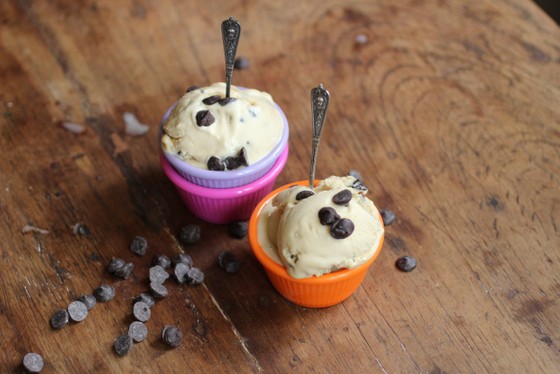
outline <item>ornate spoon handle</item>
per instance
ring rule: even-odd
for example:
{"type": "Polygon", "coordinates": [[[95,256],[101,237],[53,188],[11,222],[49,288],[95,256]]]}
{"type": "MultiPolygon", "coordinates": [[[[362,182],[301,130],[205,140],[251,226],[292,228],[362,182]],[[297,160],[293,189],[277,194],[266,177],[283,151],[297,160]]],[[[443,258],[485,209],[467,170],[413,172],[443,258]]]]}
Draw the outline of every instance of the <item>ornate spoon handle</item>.
{"type": "Polygon", "coordinates": [[[314,188],[315,171],[318,152],[320,139],[322,132],[329,104],[330,96],[329,92],[324,88],[322,84],[319,84],[319,86],[312,89],[311,92],[312,126],[312,153],[309,180],[310,188],[314,188]]]}
{"type": "Polygon", "coordinates": [[[226,70],[226,97],[229,98],[230,94],[231,83],[234,66],[235,57],[240,35],[241,29],[239,22],[232,17],[228,17],[230,18],[223,21],[221,27],[224,50],[226,70]]]}

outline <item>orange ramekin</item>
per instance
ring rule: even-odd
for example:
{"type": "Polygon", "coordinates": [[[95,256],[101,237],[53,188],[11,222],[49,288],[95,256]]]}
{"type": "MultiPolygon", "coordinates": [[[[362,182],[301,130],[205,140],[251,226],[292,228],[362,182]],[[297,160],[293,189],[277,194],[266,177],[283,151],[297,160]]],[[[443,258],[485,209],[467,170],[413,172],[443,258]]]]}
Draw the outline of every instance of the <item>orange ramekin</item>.
{"type": "MultiPolygon", "coordinates": [[[[258,221],[264,206],[275,196],[280,192],[295,185],[307,185],[309,181],[303,180],[285,185],[271,192],[257,205],[250,218],[248,236],[251,248],[258,261],[262,264],[271,282],[277,291],[284,297],[295,304],[306,307],[317,308],[332,306],[346,300],[359,287],[368,269],[377,257],[385,240],[383,235],[378,246],[371,258],[365,263],[353,269],[343,269],[327,274],[300,279],[291,277],[284,267],[275,262],[265,253],[258,240],[258,221]]],[[[382,220],[380,215],[379,218],[383,226],[382,220]]]]}

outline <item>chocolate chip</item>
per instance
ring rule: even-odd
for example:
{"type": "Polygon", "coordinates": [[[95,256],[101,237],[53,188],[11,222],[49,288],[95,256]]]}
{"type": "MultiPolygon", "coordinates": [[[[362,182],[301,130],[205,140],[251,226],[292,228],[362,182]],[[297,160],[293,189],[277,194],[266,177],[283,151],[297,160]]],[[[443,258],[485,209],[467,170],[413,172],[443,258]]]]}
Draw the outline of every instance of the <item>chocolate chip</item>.
{"type": "Polygon", "coordinates": [[[329,225],[339,220],[340,218],[335,209],[331,207],[324,207],[319,210],[318,214],[320,222],[323,225],[329,225]]]}
{"type": "Polygon", "coordinates": [[[151,292],[154,297],[161,298],[168,296],[168,290],[160,283],[154,282],[150,282],[150,286],[149,287],[151,292]]]}
{"type": "Polygon", "coordinates": [[[332,198],[333,203],[339,205],[346,205],[351,201],[352,197],[352,193],[349,189],[345,189],[335,194],[332,198]]]}
{"type": "Polygon", "coordinates": [[[225,165],[228,170],[234,170],[241,166],[241,165],[237,157],[230,157],[232,156],[228,157],[224,160],[225,165]]]}
{"type": "Polygon", "coordinates": [[[204,280],[205,277],[203,272],[198,268],[194,267],[191,267],[188,271],[186,275],[186,279],[189,285],[193,286],[196,285],[201,284],[204,280]]]}
{"type": "Polygon", "coordinates": [[[146,239],[140,236],[135,236],[132,240],[130,244],[130,250],[135,254],[139,256],[144,256],[148,247],[148,244],[146,239]]]}
{"type": "Polygon", "coordinates": [[[28,353],[24,356],[23,361],[23,365],[27,372],[32,373],[40,373],[43,368],[44,364],[43,359],[41,355],[36,353],[28,353]]]}
{"type": "Polygon", "coordinates": [[[158,265],[162,267],[164,269],[168,269],[171,265],[171,261],[168,256],[164,255],[157,255],[153,257],[152,262],[152,266],[158,265]]]}
{"type": "Polygon", "coordinates": [[[128,335],[122,335],[118,337],[117,338],[114,343],[113,347],[117,355],[122,356],[123,356],[129,353],[132,348],[133,344],[133,341],[131,337],[127,334],[128,335]]]}
{"type": "Polygon", "coordinates": [[[148,330],[146,326],[143,322],[138,321],[134,321],[129,325],[128,334],[135,342],[141,342],[146,339],[146,338],[148,334],[148,330]]]}
{"type": "Polygon", "coordinates": [[[241,263],[233,253],[229,251],[226,251],[219,254],[218,259],[219,266],[227,272],[232,274],[237,272],[239,270],[241,263]]]}
{"type": "Polygon", "coordinates": [[[193,263],[193,261],[190,255],[184,253],[180,253],[172,257],[172,263],[175,265],[182,263],[188,266],[188,267],[192,267],[193,263]]]}
{"type": "Polygon", "coordinates": [[[76,301],[81,301],[86,307],[88,311],[92,309],[95,305],[96,304],[96,300],[94,296],[89,294],[84,294],[86,295],[82,295],[76,299],[78,300],[76,301]]]}
{"type": "Polygon", "coordinates": [[[191,267],[183,263],[179,263],[175,265],[174,272],[175,278],[178,283],[182,284],[186,282],[186,276],[190,268],[191,267]]]}
{"type": "Polygon", "coordinates": [[[145,303],[141,301],[137,301],[133,306],[133,314],[134,316],[138,321],[145,322],[149,320],[151,316],[151,310],[148,304],[145,303]]]}
{"type": "Polygon", "coordinates": [[[199,225],[193,224],[188,224],[181,228],[180,235],[180,239],[181,243],[187,245],[192,244],[196,242],[200,239],[201,235],[201,229],[199,225]]]}
{"type": "Polygon", "coordinates": [[[156,283],[163,284],[169,277],[169,275],[166,270],[162,267],[158,265],[154,266],[149,269],[149,278],[151,282],[156,283]]]}
{"type": "Polygon", "coordinates": [[[234,69],[239,70],[243,70],[249,68],[250,64],[250,60],[247,58],[242,56],[238,56],[234,61],[234,69]]]}
{"type": "Polygon", "coordinates": [[[242,147],[238,155],[239,160],[240,158],[240,163],[244,166],[248,166],[248,158],[247,151],[245,147],[242,147]]]}
{"type": "Polygon", "coordinates": [[[124,266],[126,262],[122,259],[113,257],[111,261],[107,266],[107,271],[112,274],[123,266],[124,266]]]}
{"type": "Polygon", "coordinates": [[[351,169],[348,173],[348,175],[353,177],[357,180],[361,182],[363,181],[363,180],[362,176],[360,172],[354,169],[351,169]]]}
{"type": "Polygon", "coordinates": [[[172,348],[176,348],[182,344],[183,337],[181,332],[177,326],[172,325],[168,325],[163,328],[161,337],[163,342],[168,346],[172,348]]]}
{"type": "Polygon", "coordinates": [[[351,186],[353,188],[360,191],[367,191],[368,189],[360,180],[356,179],[351,186]]]}
{"type": "Polygon", "coordinates": [[[125,265],[115,271],[114,274],[116,276],[123,279],[127,279],[131,276],[134,269],[134,264],[132,263],[126,263],[125,265]]]}
{"type": "Polygon", "coordinates": [[[212,125],[215,121],[215,119],[211,113],[207,110],[201,110],[203,111],[199,111],[196,115],[196,122],[199,127],[206,127],[212,125]]]}
{"type": "Polygon", "coordinates": [[[234,170],[240,167],[241,166],[248,166],[246,149],[243,147],[236,156],[231,156],[226,158],[224,162],[225,162],[226,168],[229,170],[234,170]]]}
{"type": "Polygon", "coordinates": [[[402,256],[397,259],[396,263],[396,267],[400,270],[404,272],[410,272],[416,268],[417,262],[415,258],[410,256],[402,256]]]}
{"type": "Polygon", "coordinates": [[[149,306],[148,307],[152,308],[155,304],[155,300],[153,296],[148,293],[144,293],[146,292],[140,294],[134,299],[134,303],[141,302],[142,302],[149,306]]]}
{"type": "Polygon", "coordinates": [[[224,171],[226,167],[222,161],[218,158],[214,156],[212,156],[208,159],[207,166],[208,170],[217,171],[224,171]]]}
{"type": "Polygon", "coordinates": [[[216,95],[212,95],[214,96],[210,96],[202,100],[203,103],[207,105],[212,105],[220,101],[221,97],[222,96],[216,95]]]}
{"type": "Polygon", "coordinates": [[[233,222],[228,225],[228,231],[229,235],[235,238],[240,239],[241,239],[247,236],[248,230],[248,223],[245,221],[239,221],[237,222],[233,222]]]}
{"type": "Polygon", "coordinates": [[[226,97],[219,100],[219,105],[224,106],[238,99],[231,97],[226,97]]]}
{"type": "Polygon", "coordinates": [[[64,309],[60,309],[55,312],[51,318],[51,324],[54,329],[60,329],[67,325],[69,321],[69,317],[68,312],[64,309]]]}
{"type": "Polygon", "coordinates": [[[389,209],[380,209],[380,214],[381,214],[384,225],[387,226],[391,225],[396,220],[396,216],[394,212],[389,209]]]}
{"type": "Polygon", "coordinates": [[[309,190],[304,190],[302,191],[301,191],[297,194],[296,195],[295,199],[298,201],[302,200],[311,196],[315,194],[313,191],[309,190]]]}
{"type": "Polygon", "coordinates": [[[87,306],[83,303],[80,301],[75,301],[71,303],[70,303],[68,307],[68,314],[71,320],[75,322],[80,322],[84,320],[87,316],[88,312],[87,306]]]}
{"type": "Polygon", "coordinates": [[[331,227],[331,236],[336,239],[343,239],[349,236],[353,233],[354,229],[354,224],[350,219],[346,218],[342,218],[334,223],[331,227]]]}
{"type": "Polygon", "coordinates": [[[189,87],[188,87],[186,91],[187,93],[195,90],[200,88],[201,87],[197,85],[193,85],[189,87]]]}
{"type": "Polygon", "coordinates": [[[79,224],[76,224],[73,230],[75,234],[79,235],[80,236],[90,237],[91,235],[91,233],[89,227],[86,225],[81,223],[77,223],[79,224]]]}
{"type": "Polygon", "coordinates": [[[107,302],[113,299],[116,293],[114,287],[113,287],[109,285],[102,285],[93,290],[93,294],[98,302],[107,302]]]}

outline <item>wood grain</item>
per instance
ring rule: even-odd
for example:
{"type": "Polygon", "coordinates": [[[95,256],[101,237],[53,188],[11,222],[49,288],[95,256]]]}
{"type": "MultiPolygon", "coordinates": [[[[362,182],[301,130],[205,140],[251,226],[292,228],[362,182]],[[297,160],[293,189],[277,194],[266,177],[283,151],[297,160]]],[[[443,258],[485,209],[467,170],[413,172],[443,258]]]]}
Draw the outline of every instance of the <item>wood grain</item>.
{"type": "Polygon", "coordinates": [[[187,2],[136,0],[116,2],[103,0],[34,2],[12,0],[0,2],[0,150],[0,246],[2,262],[0,297],[0,372],[20,372],[24,353],[36,350],[45,358],[45,372],[356,372],[404,373],[557,372],[560,368],[560,217],[560,29],[530,0],[459,2],[440,0],[275,2],[271,1],[187,2]],[[241,21],[242,33],[238,54],[250,58],[251,68],[234,72],[234,84],[267,90],[284,110],[290,122],[290,157],[277,185],[306,178],[311,145],[309,89],[322,82],[332,95],[317,167],[317,178],[359,169],[377,206],[396,211],[398,220],[386,230],[386,245],[358,291],[341,305],[319,310],[296,307],[276,293],[250,251],[247,240],[231,239],[225,226],[201,222],[186,210],[158,164],[157,124],[168,106],[191,84],[205,85],[225,79],[219,24],[231,14],[241,21]],[[170,296],[155,306],[148,341],[137,345],[127,357],[118,357],[111,351],[114,338],[125,331],[131,319],[131,299],[146,288],[146,274],[153,254],[173,255],[185,250],[206,274],[206,282],[198,287],[170,285],[170,296]],[[52,313],[103,282],[116,285],[117,299],[97,305],[85,321],[54,332],[48,324],[52,313]],[[112,256],[125,258],[136,265],[133,279],[117,281],[103,270],[112,256]],[[183,346],[168,351],[158,339],[162,326],[178,323],[186,337],[183,346]],[[146,136],[132,138],[125,133],[122,114],[128,110],[151,127],[146,136]],[[222,271],[215,260],[222,250],[231,250],[243,261],[241,271],[233,276],[222,271]],[[200,223],[203,235],[199,243],[185,248],[176,238],[185,223],[200,223]],[[136,257],[126,249],[133,235],[144,235],[150,244],[148,257],[136,257]],[[404,253],[418,258],[418,267],[413,273],[398,273],[393,264],[404,253]],[[86,125],[84,134],[71,134],[60,125],[66,120],[86,125]],[[71,229],[78,222],[89,226],[91,236],[75,235],[71,229]],[[21,232],[26,224],[48,230],[48,234],[21,232]]]}

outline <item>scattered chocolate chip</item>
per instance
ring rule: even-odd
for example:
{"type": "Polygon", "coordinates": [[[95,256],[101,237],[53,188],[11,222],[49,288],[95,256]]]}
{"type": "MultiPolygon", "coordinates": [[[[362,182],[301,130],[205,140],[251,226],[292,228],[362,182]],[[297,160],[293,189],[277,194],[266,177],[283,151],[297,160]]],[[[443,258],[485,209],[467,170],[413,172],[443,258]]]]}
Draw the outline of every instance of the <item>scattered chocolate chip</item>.
{"type": "Polygon", "coordinates": [[[81,236],[90,237],[91,235],[91,233],[89,228],[87,225],[80,223],[78,223],[73,226],[73,233],[78,235],[81,236]]]}
{"type": "Polygon", "coordinates": [[[226,251],[219,254],[218,258],[218,262],[220,267],[228,273],[232,274],[237,272],[239,270],[241,263],[233,253],[229,251],[226,251]]]}
{"type": "Polygon", "coordinates": [[[151,310],[148,304],[145,303],[141,301],[137,301],[133,306],[133,314],[135,318],[139,321],[144,322],[148,321],[151,316],[151,310]]]}
{"type": "Polygon", "coordinates": [[[113,347],[117,355],[122,356],[123,356],[129,353],[132,348],[133,344],[133,341],[131,337],[127,334],[128,335],[122,335],[116,338],[113,347]]]}
{"type": "Polygon", "coordinates": [[[60,329],[67,325],[69,321],[69,316],[67,311],[63,309],[61,309],[56,311],[53,315],[51,319],[51,324],[54,329],[60,329]]]}
{"type": "Polygon", "coordinates": [[[396,267],[400,270],[404,272],[409,272],[415,269],[417,264],[417,262],[415,258],[410,256],[402,256],[397,259],[396,263],[396,267]]]}
{"type": "Polygon", "coordinates": [[[354,224],[350,219],[346,218],[342,218],[334,223],[331,227],[331,236],[337,239],[343,239],[349,236],[353,233],[354,229],[354,224]]]}
{"type": "Polygon", "coordinates": [[[157,255],[153,257],[152,262],[152,266],[158,265],[162,267],[164,269],[168,269],[171,265],[171,261],[168,256],[164,255],[157,255]]]}
{"type": "Polygon", "coordinates": [[[236,221],[238,222],[233,222],[228,225],[228,231],[229,235],[235,238],[240,239],[241,239],[247,236],[248,230],[248,223],[245,221],[236,221]]]}
{"type": "Polygon", "coordinates": [[[180,235],[180,239],[181,243],[187,245],[192,244],[196,242],[200,239],[201,235],[201,229],[199,225],[193,224],[188,224],[181,228],[180,235]]]}
{"type": "Polygon", "coordinates": [[[337,213],[335,209],[331,207],[324,207],[319,210],[318,214],[320,222],[323,225],[328,225],[332,224],[340,219],[340,217],[337,213]]]}
{"type": "Polygon", "coordinates": [[[75,301],[71,303],[70,303],[68,307],[68,314],[71,320],[75,322],[80,322],[84,320],[87,316],[88,312],[88,308],[87,307],[83,302],[79,301],[75,301]]]}
{"type": "Polygon", "coordinates": [[[226,97],[219,100],[219,105],[224,106],[238,99],[231,97],[226,97]]]}
{"type": "Polygon", "coordinates": [[[127,263],[121,267],[114,272],[114,275],[118,277],[123,279],[127,279],[131,276],[134,269],[134,264],[132,263],[127,263]]]}
{"type": "Polygon", "coordinates": [[[214,156],[211,156],[208,160],[207,164],[207,168],[210,170],[215,171],[224,171],[226,166],[224,164],[220,159],[214,156]]]}
{"type": "Polygon", "coordinates": [[[222,96],[216,95],[212,95],[214,96],[210,96],[202,100],[202,102],[206,105],[212,105],[220,101],[221,97],[222,96]]]}
{"type": "Polygon", "coordinates": [[[201,110],[203,111],[199,111],[196,115],[196,122],[199,127],[206,127],[212,125],[215,121],[215,119],[213,115],[207,110],[201,110]]]}
{"type": "Polygon", "coordinates": [[[191,267],[183,263],[179,263],[175,265],[174,272],[175,277],[176,281],[180,284],[182,284],[186,282],[186,276],[190,268],[191,267]]]}
{"type": "Polygon", "coordinates": [[[391,225],[396,220],[396,216],[394,212],[389,209],[380,209],[380,214],[381,214],[384,225],[387,226],[391,225]]]}
{"type": "Polygon", "coordinates": [[[361,182],[363,181],[363,180],[362,176],[360,172],[354,169],[351,169],[348,173],[348,175],[353,177],[357,180],[361,182]]]}
{"type": "Polygon", "coordinates": [[[130,250],[135,254],[139,256],[144,256],[148,247],[148,244],[146,239],[140,236],[135,236],[132,240],[130,244],[130,250]]]}
{"type": "Polygon", "coordinates": [[[151,282],[149,287],[151,292],[154,297],[161,298],[168,296],[168,290],[161,283],[151,282]]]}
{"type": "Polygon", "coordinates": [[[186,93],[193,91],[200,88],[201,87],[197,85],[193,85],[189,87],[188,87],[186,91],[186,93]]]}
{"type": "Polygon", "coordinates": [[[107,302],[111,300],[115,297],[115,292],[116,294],[114,287],[113,287],[109,285],[100,285],[100,286],[94,289],[93,294],[98,302],[107,302]]]}
{"type": "Polygon", "coordinates": [[[312,190],[305,190],[301,191],[297,194],[296,195],[295,199],[298,201],[302,200],[311,196],[315,194],[312,190]]]}
{"type": "Polygon", "coordinates": [[[95,305],[96,304],[96,300],[94,296],[89,294],[84,294],[86,295],[82,295],[76,299],[78,300],[76,301],[81,301],[86,307],[88,311],[92,309],[95,305]]]}
{"type": "Polygon", "coordinates": [[[238,56],[234,61],[234,69],[239,70],[243,70],[249,68],[250,64],[250,60],[247,58],[242,56],[238,56]]]}
{"type": "Polygon", "coordinates": [[[163,328],[161,337],[163,342],[168,346],[172,348],[176,348],[182,344],[183,337],[181,332],[177,326],[172,325],[168,325],[163,328]]]}
{"type": "Polygon", "coordinates": [[[107,266],[107,271],[112,274],[113,274],[119,269],[123,266],[124,266],[126,262],[122,259],[113,257],[111,261],[107,266]]]}
{"type": "Polygon", "coordinates": [[[188,266],[188,267],[192,267],[193,263],[193,261],[190,255],[184,253],[180,253],[172,257],[171,262],[175,265],[182,263],[188,266]]]}
{"type": "Polygon", "coordinates": [[[138,321],[134,321],[129,325],[128,334],[135,342],[141,342],[146,339],[146,338],[148,334],[148,330],[146,326],[143,322],[138,321]]]}
{"type": "Polygon", "coordinates": [[[186,279],[188,284],[192,286],[200,284],[203,282],[205,277],[204,274],[199,268],[195,267],[191,267],[188,271],[186,275],[186,279]]]}
{"type": "Polygon", "coordinates": [[[169,278],[169,275],[166,270],[162,267],[158,265],[154,266],[149,269],[149,278],[151,282],[162,284],[169,278]]]}
{"type": "Polygon", "coordinates": [[[339,205],[346,205],[351,201],[352,197],[352,193],[349,189],[345,189],[335,194],[332,198],[333,203],[339,205]]]}
{"type": "Polygon", "coordinates": [[[43,359],[41,355],[36,353],[28,353],[24,356],[23,361],[23,365],[27,372],[32,373],[40,373],[43,368],[44,364],[43,359]]]}
{"type": "Polygon", "coordinates": [[[134,303],[141,302],[145,303],[147,305],[151,308],[155,305],[155,301],[154,297],[150,294],[145,292],[140,294],[134,299],[134,303]]]}

